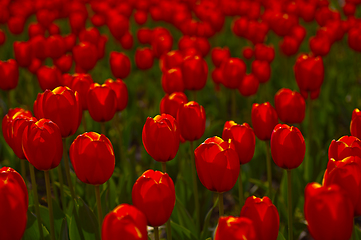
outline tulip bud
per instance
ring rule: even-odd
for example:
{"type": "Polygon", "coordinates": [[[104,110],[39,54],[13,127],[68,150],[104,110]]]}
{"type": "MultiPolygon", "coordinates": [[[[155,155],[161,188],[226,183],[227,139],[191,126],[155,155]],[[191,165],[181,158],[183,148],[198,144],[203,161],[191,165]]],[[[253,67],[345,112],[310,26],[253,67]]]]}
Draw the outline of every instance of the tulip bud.
{"type": "Polygon", "coordinates": [[[164,92],[165,92],[168,94],[170,94],[174,92],[183,92],[184,90],[184,86],[182,73],[180,69],[178,68],[173,68],[163,72],[163,73],[161,81],[164,92]]]}
{"type": "Polygon", "coordinates": [[[129,75],[131,66],[129,58],[123,53],[114,52],[114,51],[110,53],[110,60],[109,58],[110,63],[110,67],[112,72],[116,79],[117,78],[123,79],[125,78],[129,75]]]}
{"type": "Polygon", "coordinates": [[[172,213],[175,203],[176,198],[174,184],[172,180],[167,173],[163,173],[159,171],[147,170],[137,180],[133,186],[132,193],[132,199],[134,206],[144,213],[147,219],[148,225],[155,227],[163,225],[170,217],[172,213]]]}
{"type": "Polygon", "coordinates": [[[18,66],[16,61],[12,59],[11,59],[7,61],[1,61],[0,59],[0,80],[1,78],[0,85],[0,89],[5,90],[5,91],[13,89],[17,86],[19,78],[19,71],[18,66]]]}
{"type": "Polygon", "coordinates": [[[152,50],[149,48],[138,48],[136,51],[135,56],[135,60],[136,64],[139,69],[144,70],[150,69],[153,65],[154,59],[152,50]]]}
{"type": "Polygon", "coordinates": [[[285,124],[278,124],[274,129],[272,134],[271,141],[271,151],[273,160],[278,167],[285,169],[293,169],[298,167],[302,162],[304,158],[305,154],[306,147],[304,139],[301,133],[297,127],[291,126],[291,127],[285,124]]]}
{"type": "Polygon", "coordinates": [[[240,216],[245,217],[251,219],[253,223],[259,240],[276,240],[278,236],[279,226],[280,221],[278,212],[276,207],[272,203],[270,199],[266,196],[262,198],[258,198],[254,196],[247,198],[245,203],[241,210],[240,216]]]}
{"type": "Polygon", "coordinates": [[[198,176],[201,182],[208,190],[216,192],[221,193],[231,190],[235,184],[238,178],[240,170],[240,164],[237,152],[234,150],[234,146],[229,143],[218,137],[213,137],[205,140],[201,145],[196,148],[194,152],[195,156],[195,160],[198,176]]]}
{"type": "Polygon", "coordinates": [[[252,74],[257,78],[260,83],[264,83],[270,80],[271,73],[271,69],[270,64],[266,61],[254,60],[256,61],[253,61],[251,66],[252,70],[252,74]]]}
{"type": "Polygon", "coordinates": [[[275,98],[275,106],[277,114],[280,120],[283,122],[291,124],[297,123],[301,123],[304,119],[305,115],[306,107],[305,101],[301,94],[297,92],[286,88],[282,88],[276,93],[275,98]]]}
{"type": "Polygon", "coordinates": [[[37,76],[39,84],[42,90],[44,91],[48,89],[50,90],[54,89],[59,86],[61,81],[62,75],[60,71],[57,67],[54,66],[50,67],[46,66],[42,66],[38,69],[37,74],[37,76]]]}
{"type": "Polygon", "coordinates": [[[267,46],[263,44],[256,44],[254,49],[255,59],[257,60],[266,61],[269,63],[271,63],[273,60],[275,56],[275,51],[273,46],[267,46]]]}
{"type": "Polygon", "coordinates": [[[112,240],[115,238],[120,237],[129,240],[147,240],[147,220],[144,214],[134,206],[127,204],[121,204],[106,215],[103,221],[102,226],[102,240],[112,240]]]}
{"type": "Polygon", "coordinates": [[[228,58],[222,62],[221,68],[222,72],[223,79],[222,83],[226,88],[235,89],[239,88],[240,85],[246,73],[246,66],[244,62],[241,59],[237,58],[228,58]]]}
{"type": "Polygon", "coordinates": [[[14,50],[14,55],[17,62],[20,67],[24,67],[25,68],[30,66],[32,58],[32,51],[31,44],[28,42],[14,42],[13,46],[14,50]]]}
{"type": "Polygon", "coordinates": [[[338,185],[322,186],[317,183],[309,183],[305,189],[305,197],[304,210],[305,218],[308,224],[308,229],[311,235],[315,240],[334,239],[350,239],[352,234],[353,226],[353,209],[351,201],[343,190],[338,185]]]}
{"type": "Polygon", "coordinates": [[[243,217],[234,217],[231,216],[227,217],[220,217],[218,221],[218,223],[215,234],[215,240],[222,240],[226,239],[239,240],[243,240],[245,239],[250,240],[254,240],[258,239],[256,236],[256,232],[254,223],[249,218],[243,217]]]}
{"type": "Polygon", "coordinates": [[[243,123],[242,125],[238,124],[233,121],[227,121],[224,126],[222,135],[222,139],[227,142],[227,141],[231,140],[234,145],[236,150],[238,154],[240,164],[244,164],[250,162],[254,154],[255,146],[255,136],[253,130],[248,123],[243,123]]]}
{"type": "Polygon", "coordinates": [[[329,159],[333,159],[336,161],[338,161],[348,157],[353,156],[361,158],[361,141],[357,138],[353,136],[344,136],[337,140],[332,140],[332,141],[329,147],[328,153],[328,157],[329,159]]]}
{"type": "Polygon", "coordinates": [[[162,56],[160,59],[160,67],[163,72],[173,68],[180,68],[182,64],[183,60],[183,56],[181,52],[178,50],[174,50],[172,51],[171,51],[166,54],[162,55],[162,56]]]}
{"type": "Polygon", "coordinates": [[[25,128],[22,137],[22,147],[25,156],[28,161],[37,169],[43,171],[47,171],[57,167],[62,159],[63,151],[63,146],[61,133],[59,127],[53,122],[47,119],[40,119],[38,122],[33,122],[25,128]]]}
{"type": "Polygon", "coordinates": [[[356,110],[355,108],[352,114],[352,117],[350,125],[350,129],[351,135],[356,137],[360,139],[361,137],[361,114],[360,110],[356,108],[356,110]]]}
{"type": "Polygon", "coordinates": [[[201,90],[206,84],[208,72],[208,67],[206,61],[201,57],[197,55],[195,56],[189,56],[185,57],[181,67],[183,76],[183,78],[185,89],[190,90],[201,90]]]}
{"type": "Polygon", "coordinates": [[[251,115],[252,119],[252,123],[255,135],[261,140],[265,141],[271,139],[272,132],[274,128],[278,123],[278,119],[276,111],[269,102],[265,102],[267,103],[259,104],[255,103],[252,107],[252,113],[251,115]]]}
{"type": "Polygon", "coordinates": [[[230,51],[227,47],[222,48],[216,47],[217,48],[213,48],[211,53],[212,61],[216,68],[220,67],[222,63],[224,60],[228,60],[230,57],[231,56],[230,51]]]}
{"type": "Polygon", "coordinates": [[[10,146],[10,144],[12,132],[11,127],[12,129],[12,125],[11,125],[14,119],[20,116],[23,116],[28,118],[32,118],[32,115],[30,111],[25,110],[21,108],[16,108],[12,109],[9,109],[8,113],[5,115],[2,121],[2,130],[3,136],[7,144],[10,146]]]}
{"type": "Polygon", "coordinates": [[[117,99],[116,94],[107,84],[100,85],[97,83],[93,83],[90,87],[87,94],[87,102],[88,110],[90,115],[95,121],[100,122],[105,122],[110,120],[114,117],[117,107],[117,99]]]}
{"type": "Polygon", "coordinates": [[[115,160],[113,148],[111,143],[109,139],[102,134],[100,134],[93,132],[88,132],[78,136],[71,145],[69,153],[71,162],[78,179],[85,183],[95,185],[99,185],[104,183],[109,180],[113,173],[115,165],[115,160]]]}
{"type": "Polygon", "coordinates": [[[104,85],[108,86],[115,92],[117,101],[117,106],[116,110],[119,111],[121,111],[125,109],[127,105],[128,101],[128,90],[126,84],[120,79],[116,79],[115,81],[111,79],[107,79],[104,84],[104,85]]]}
{"type": "Polygon", "coordinates": [[[161,114],[163,115],[158,115],[154,118],[148,117],[142,131],[142,138],[143,144],[146,150],[151,157],[155,160],[161,162],[166,162],[172,160],[176,155],[178,151],[179,145],[179,131],[175,119],[171,115],[165,114],[161,114]]]}
{"type": "Polygon", "coordinates": [[[0,224],[1,240],[21,240],[25,231],[27,223],[28,199],[28,193],[27,188],[23,179],[20,174],[13,169],[9,167],[2,167],[0,170],[0,192],[2,193],[0,196],[0,202],[1,206],[0,211],[0,224]]]}
{"type": "Polygon", "coordinates": [[[197,140],[203,136],[205,130],[206,116],[204,108],[194,101],[190,101],[190,102],[180,105],[177,115],[177,120],[181,136],[186,140],[191,141],[197,140]]]}
{"type": "Polygon", "coordinates": [[[82,69],[86,71],[89,71],[94,68],[97,62],[98,58],[97,47],[94,45],[88,42],[81,42],[80,44],[73,47],[73,53],[74,59],[77,65],[82,69]]]}
{"type": "Polygon", "coordinates": [[[177,117],[177,113],[180,106],[181,105],[188,102],[188,100],[186,96],[183,92],[176,92],[169,95],[167,93],[162,99],[160,105],[160,112],[161,114],[165,113],[170,115],[174,117],[175,118],[177,117]]]}
{"type": "Polygon", "coordinates": [[[252,74],[245,75],[238,89],[241,95],[246,97],[254,95],[257,93],[259,86],[259,81],[255,75],[251,73],[252,74]]]}

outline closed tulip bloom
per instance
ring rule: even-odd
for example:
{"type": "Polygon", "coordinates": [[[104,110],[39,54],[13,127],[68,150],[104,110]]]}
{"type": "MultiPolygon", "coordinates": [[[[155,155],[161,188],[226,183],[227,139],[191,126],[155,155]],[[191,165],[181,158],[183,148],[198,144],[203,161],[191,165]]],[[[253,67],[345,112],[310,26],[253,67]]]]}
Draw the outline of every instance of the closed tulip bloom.
{"type": "Polygon", "coordinates": [[[2,130],[3,136],[7,144],[10,146],[10,145],[12,130],[9,129],[13,127],[11,125],[13,120],[19,116],[22,115],[26,117],[31,118],[32,116],[31,112],[27,110],[25,110],[21,108],[16,108],[12,109],[9,109],[8,113],[5,115],[2,121],[2,130]]]}
{"type": "Polygon", "coordinates": [[[278,116],[281,121],[289,124],[300,123],[304,120],[305,115],[306,107],[305,101],[301,94],[297,92],[286,88],[282,88],[276,93],[275,98],[275,108],[278,116]]]}
{"type": "Polygon", "coordinates": [[[257,93],[259,86],[259,81],[255,75],[251,73],[252,74],[245,75],[238,89],[241,95],[246,97],[254,95],[257,93]]]}
{"type": "Polygon", "coordinates": [[[206,61],[201,57],[197,55],[195,56],[189,56],[185,57],[181,67],[183,76],[183,78],[185,89],[190,90],[201,90],[206,84],[208,73],[208,67],[206,61]]]}
{"type": "Polygon", "coordinates": [[[0,80],[1,78],[0,85],[0,89],[5,90],[5,91],[13,89],[17,86],[19,78],[19,72],[18,65],[16,61],[12,59],[11,59],[7,61],[1,61],[0,59],[0,80]]]}
{"type": "Polygon", "coordinates": [[[360,110],[356,108],[356,110],[355,108],[352,114],[352,117],[350,125],[350,129],[351,135],[356,137],[360,139],[361,137],[361,114],[360,110]]]}
{"type": "Polygon", "coordinates": [[[81,102],[82,110],[86,110],[88,109],[87,102],[87,94],[90,87],[93,82],[93,81],[92,77],[88,74],[83,74],[79,73],[81,74],[76,74],[72,75],[71,80],[69,86],[72,90],[77,91],[79,96],[79,101],[81,102]]]}
{"type": "Polygon", "coordinates": [[[43,171],[47,171],[57,167],[62,159],[63,151],[63,147],[62,138],[60,130],[57,125],[53,122],[47,119],[40,119],[40,120],[29,125],[25,128],[22,139],[22,145],[25,157],[36,169],[43,171]]]}
{"type": "Polygon", "coordinates": [[[100,85],[97,83],[93,83],[90,87],[87,94],[87,100],[88,110],[90,115],[94,121],[101,122],[105,122],[111,120],[114,116],[116,111],[117,105],[117,100],[116,93],[108,86],[104,84],[100,85]]]}
{"type": "Polygon", "coordinates": [[[162,77],[161,82],[163,90],[168,94],[170,94],[174,92],[183,92],[184,90],[184,86],[182,72],[179,68],[173,68],[166,71],[164,71],[162,77]]]}
{"type": "Polygon", "coordinates": [[[37,119],[45,118],[50,120],[57,124],[61,132],[63,139],[74,134],[78,128],[80,124],[82,115],[82,107],[79,101],[78,93],[72,90],[67,87],[56,87],[53,91],[47,90],[44,93],[38,94],[36,101],[34,103],[34,113],[37,119]]]}
{"type": "Polygon", "coordinates": [[[169,95],[167,94],[163,97],[160,103],[160,113],[162,114],[164,113],[169,114],[175,118],[177,118],[177,113],[179,108],[183,103],[187,103],[188,101],[187,96],[182,92],[176,92],[169,95]]]}
{"type": "Polygon", "coordinates": [[[135,59],[136,65],[139,69],[144,70],[150,69],[153,66],[154,58],[152,50],[149,48],[138,48],[136,51],[135,55],[135,59]]]}
{"type": "Polygon", "coordinates": [[[54,59],[53,62],[56,67],[63,73],[69,72],[72,66],[73,62],[73,58],[71,54],[65,54],[63,55],[57,59],[54,59]]]}
{"type": "Polygon", "coordinates": [[[178,151],[179,145],[179,132],[176,120],[171,115],[165,114],[161,114],[163,115],[158,115],[154,118],[148,117],[142,131],[142,138],[143,144],[146,150],[151,157],[155,160],[161,162],[166,162],[172,160],[176,155],[178,151]]]}
{"type": "Polygon", "coordinates": [[[2,193],[0,196],[0,202],[1,206],[0,211],[0,224],[1,240],[21,240],[25,231],[27,223],[28,197],[28,193],[27,188],[23,179],[20,174],[13,169],[9,167],[2,167],[0,170],[0,192],[2,193]]]}
{"type": "Polygon", "coordinates": [[[252,69],[252,74],[257,78],[260,83],[264,83],[270,80],[271,73],[271,69],[270,65],[267,61],[255,60],[254,60],[251,67],[252,69]]]}
{"type": "Polygon", "coordinates": [[[247,198],[245,203],[241,210],[240,216],[248,218],[252,220],[259,240],[276,240],[278,236],[279,226],[280,221],[278,211],[276,207],[272,203],[270,199],[266,196],[262,198],[258,198],[254,196],[247,198]]]}
{"type": "Polygon", "coordinates": [[[255,59],[257,60],[266,61],[270,63],[272,62],[275,56],[275,51],[273,46],[267,46],[263,44],[259,43],[260,44],[256,44],[254,49],[255,59]]]}
{"type": "Polygon", "coordinates": [[[159,171],[147,170],[137,180],[133,186],[132,193],[132,199],[134,206],[144,213],[147,219],[148,225],[155,227],[163,225],[170,217],[172,213],[175,203],[176,198],[174,184],[172,180],[167,173],[163,173],[159,171]]]}
{"type": "Polygon", "coordinates": [[[30,66],[32,58],[32,51],[31,44],[28,42],[22,42],[16,41],[18,42],[14,42],[13,46],[14,50],[14,55],[17,62],[20,67],[24,67],[25,68],[30,66]]]}
{"type": "Polygon", "coordinates": [[[244,62],[241,59],[237,58],[228,58],[223,61],[221,67],[223,78],[223,82],[222,80],[223,85],[227,88],[233,89],[237,89],[240,85],[242,80],[244,77],[246,73],[246,66],[244,62]]]}
{"type": "MultiPolygon", "coordinates": [[[[297,59],[294,68],[295,76],[297,84],[300,90],[302,95],[307,99],[308,92],[313,93],[319,91],[324,79],[324,68],[323,61],[321,57],[313,57],[305,54],[301,54],[297,59]]],[[[319,94],[314,94],[315,99],[319,94]]]]}
{"type": "Polygon", "coordinates": [[[125,82],[120,79],[116,79],[115,81],[111,79],[107,79],[104,84],[108,86],[115,92],[117,100],[117,106],[116,110],[119,111],[121,111],[125,109],[127,105],[128,101],[128,90],[126,85],[125,82]]]}
{"type": "Polygon", "coordinates": [[[177,116],[177,120],[181,136],[186,140],[191,141],[198,140],[203,136],[205,129],[206,118],[206,114],[204,108],[194,101],[190,101],[190,102],[180,105],[178,111],[177,116]]]}
{"type": "Polygon", "coordinates": [[[117,52],[112,51],[110,54],[110,60],[109,58],[110,64],[110,66],[112,73],[116,79],[117,78],[123,79],[125,78],[129,75],[131,66],[130,60],[129,60],[128,56],[123,53],[117,52]]]}
{"type": "Polygon", "coordinates": [[[342,137],[336,141],[337,140],[332,140],[332,141],[329,147],[328,154],[328,158],[331,159],[331,158],[337,161],[348,157],[353,156],[361,158],[361,141],[357,138],[353,136],[344,136],[342,137]]]}
{"type": "Polygon", "coordinates": [[[47,89],[51,90],[61,85],[61,80],[62,76],[61,72],[57,67],[53,66],[52,67],[46,66],[41,66],[36,73],[40,87],[43,91],[47,90],[47,89]]]}
{"type": "Polygon", "coordinates": [[[93,132],[87,132],[78,136],[71,145],[69,153],[71,162],[78,179],[85,183],[95,185],[99,185],[104,183],[109,180],[113,173],[115,165],[115,160],[113,148],[111,143],[109,139],[102,134],[100,134],[93,132]]]}
{"type": "Polygon", "coordinates": [[[147,220],[144,214],[134,206],[127,204],[122,204],[118,206],[105,216],[102,225],[102,239],[105,240],[126,239],[129,240],[148,240],[147,227],[147,220]]]}
{"type": "Polygon", "coordinates": [[[224,126],[222,136],[223,141],[227,141],[231,139],[239,158],[240,164],[244,164],[250,162],[254,154],[255,148],[255,136],[253,130],[248,123],[243,123],[242,125],[238,124],[233,121],[227,121],[224,126]]]}
{"type": "Polygon", "coordinates": [[[218,137],[213,137],[205,140],[206,141],[196,148],[194,152],[195,154],[195,160],[198,176],[201,182],[208,190],[216,192],[221,193],[231,190],[235,184],[238,178],[240,169],[240,165],[238,155],[234,148],[231,144],[231,142],[227,142],[222,139],[218,137]]]}
{"type": "Polygon", "coordinates": [[[256,103],[252,105],[252,111],[251,115],[254,132],[258,139],[263,140],[263,141],[271,139],[272,132],[274,128],[278,123],[278,117],[276,111],[273,107],[269,102],[268,102],[260,104],[256,103]]]}
{"type": "Polygon", "coordinates": [[[181,67],[183,60],[183,55],[181,51],[179,50],[173,50],[161,56],[160,61],[160,67],[163,72],[173,68],[177,68],[181,67]]]}
{"type": "Polygon", "coordinates": [[[258,239],[256,235],[256,233],[255,226],[251,219],[244,217],[237,217],[230,216],[226,217],[220,217],[218,221],[218,223],[215,234],[215,240],[223,240],[227,239],[238,240],[243,240],[245,239],[250,240],[254,240],[258,239]]]}
{"type": "Polygon", "coordinates": [[[98,59],[98,55],[97,48],[96,46],[88,42],[82,42],[78,45],[74,46],[72,51],[73,53],[74,59],[76,63],[79,67],[87,72],[94,68],[96,64],[98,59]]]}
{"type": "Polygon", "coordinates": [[[228,60],[231,56],[230,51],[228,48],[229,47],[219,48],[221,47],[216,47],[212,49],[211,54],[212,61],[216,68],[220,67],[222,63],[224,60],[228,60]]]}
{"type": "Polygon", "coordinates": [[[271,152],[273,160],[278,167],[285,169],[293,169],[298,167],[302,162],[304,158],[305,154],[306,147],[304,139],[301,133],[297,127],[291,126],[291,127],[285,124],[278,124],[274,129],[272,134],[271,141],[271,152]]]}
{"type": "Polygon", "coordinates": [[[338,185],[322,186],[317,183],[309,183],[305,189],[305,197],[304,210],[305,218],[308,224],[308,229],[312,237],[316,240],[322,240],[326,239],[331,240],[346,240],[351,238],[353,227],[353,207],[351,201],[346,194],[338,185]]]}

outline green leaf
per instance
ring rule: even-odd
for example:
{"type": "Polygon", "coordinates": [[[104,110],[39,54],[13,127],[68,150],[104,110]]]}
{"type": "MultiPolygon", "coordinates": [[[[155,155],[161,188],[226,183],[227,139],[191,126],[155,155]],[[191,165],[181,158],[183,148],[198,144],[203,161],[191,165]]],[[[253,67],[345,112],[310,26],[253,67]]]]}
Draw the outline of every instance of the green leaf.
{"type": "MultiPolygon", "coordinates": [[[[23,240],[27,240],[40,239],[40,233],[38,227],[38,223],[37,218],[29,209],[30,209],[34,206],[30,205],[28,211],[27,212],[27,224],[26,229],[22,238],[23,240]]],[[[43,225],[43,234],[45,239],[50,239],[50,236],[48,231],[43,225]]]]}
{"type": "Polygon", "coordinates": [[[98,224],[97,219],[95,215],[82,199],[79,197],[73,201],[75,201],[75,207],[70,221],[69,228],[69,235],[71,240],[100,240],[100,236],[98,224]]]}
{"type": "MultiPolygon", "coordinates": [[[[65,216],[64,214],[58,205],[56,201],[53,201],[53,208],[54,222],[55,236],[59,236],[61,231],[62,223],[65,218],[65,216]]],[[[50,230],[49,209],[44,206],[40,205],[40,213],[42,222],[45,227],[50,230]]]]}
{"type": "Polygon", "coordinates": [[[58,239],[61,240],[68,240],[69,238],[68,227],[67,220],[68,219],[64,218],[61,225],[61,229],[60,234],[58,239]]]}
{"type": "Polygon", "coordinates": [[[213,210],[217,207],[218,203],[218,199],[219,199],[218,197],[217,199],[214,203],[214,204],[211,209],[210,209],[206,215],[204,222],[203,229],[201,233],[201,235],[200,239],[205,239],[209,233],[208,227],[209,223],[213,210]]]}
{"type": "Polygon", "coordinates": [[[355,224],[354,227],[353,232],[355,239],[356,240],[361,240],[361,231],[359,227],[355,224]]]}
{"type": "Polygon", "coordinates": [[[171,220],[171,224],[173,231],[174,229],[174,237],[175,239],[190,240],[196,240],[197,238],[191,231],[183,226],[180,225],[172,221],[171,220]],[[176,239],[176,236],[180,236],[178,237],[176,239]]]}
{"type": "Polygon", "coordinates": [[[177,196],[176,198],[175,209],[174,211],[176,211],[178,215],[179,224],[187,229],[188,229],[194,234],[197,236],[199,236],[199,231],[196,227],[196,225],[191,216],[188,212],[186,208],[184,206],[179,200],[177,196]]]}
{"type": "Polygon", "coordinates": [[[285,239],[281,232],[279,232],[278,235],[277,240],[285,240],[285,239]]]}

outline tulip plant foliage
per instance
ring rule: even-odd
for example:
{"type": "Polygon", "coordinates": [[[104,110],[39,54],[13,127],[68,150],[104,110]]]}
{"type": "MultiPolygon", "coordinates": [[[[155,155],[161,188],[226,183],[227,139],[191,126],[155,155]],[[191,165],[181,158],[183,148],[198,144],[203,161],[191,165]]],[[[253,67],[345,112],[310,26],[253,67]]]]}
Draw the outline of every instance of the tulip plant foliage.
{"type": "Polygon", "coordinates": [[[0,113],[2,121],[0,143],[0,240],[64,239],[77,240],[172,240],[294,240],[361,240],[361,48],[361,0],[119,0],[57,0],[0,0],[0,113]]]}

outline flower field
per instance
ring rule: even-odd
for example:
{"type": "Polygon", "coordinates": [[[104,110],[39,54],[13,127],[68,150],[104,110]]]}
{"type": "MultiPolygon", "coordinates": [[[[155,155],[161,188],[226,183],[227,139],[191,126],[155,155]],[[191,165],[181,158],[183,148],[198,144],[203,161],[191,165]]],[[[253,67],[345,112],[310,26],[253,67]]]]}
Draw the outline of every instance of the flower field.
{"type": "Polygon", "coordinates": [[[121,0],[55,0],[0,0],[0,112],[2,123],[0,142],[0,239],[11,240],[55,239],[86,240],[132,239],[219,240],[233,239],[264,240],[326,240],[361,239],[361,114],[358,109],[361,105],[361,0],[334,1],[330,0],[121,0]]]}

